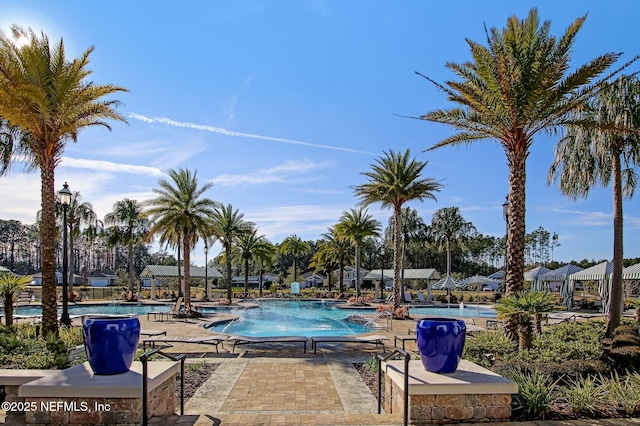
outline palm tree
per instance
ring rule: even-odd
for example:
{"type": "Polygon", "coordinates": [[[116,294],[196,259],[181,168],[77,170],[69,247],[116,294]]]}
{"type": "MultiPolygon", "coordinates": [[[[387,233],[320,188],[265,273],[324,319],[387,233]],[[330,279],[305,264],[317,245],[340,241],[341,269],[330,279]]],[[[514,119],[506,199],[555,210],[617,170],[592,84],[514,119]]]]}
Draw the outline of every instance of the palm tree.
{"type": "Polygon", "coordinates": [[[4,307],[5,325],[9,326],[13,324],[13,298],[15,294],[19,294],[32,280],[32,276],[23,276],[15,275],[12,273],[8,273],[0,276],[0,294],[4,300],[4,307]]]}
{"type": "Polygon", "coordinates": [[[339,222],[336,226],[336,233],[350,242],[355,249],[356,283],[356,298],[360,298],[360,283],[361,279],[360,272],[360,267],[361,255],[360,250],[363,243],[367,237],[378,236],[381,230],[381,224],[371,216],[365,208],[361,208],[357,210],[353,209],[343,212],[339,222]]]}
{"type": "Polygon", "coordinates": [[[462,241],[473,234],[476,230],[471,222],[466,222],[460,213],[459,207],[448,207],[437,210],[433,215],[430,231],[438,243],[445,245],[447,254],[447,276],[451,275],[451,244],[462,241]]]}
{"type": "Polygon", "coordinates": [[[181,236],[184,260],[184,300],[186,313],[191,315],[190,270],[190,254],[200,237],[205,238],[211,235],[210,222],[214,216],[214,210],[219,203],[201,196],[214,185],[211,181],[198,188],[197,171],[193,172],[182,168],[177,170],[169,169],[168,174],[172,181],[161,179],[158,183],[159,188],[153,188],[153,192],[159,196],[144,203],[148,207],[146,212],[152,223],[149,234],[165,234],[167,230],[171,232],[178,231],[181,236]]]}
{"type": "Polygon", "coordinates": [[[260,270],[259,273],[259,294],[261,298],[263,294],[263,282],[264,270],[266,266],[270,266],[272,265],[277,251],[276,247],[265,238],[259,240],[257,245],[254,251],[255,255],[254,256],[258,262],[260,270]]]}
{"type": "Polygon", "coordinates": [[[495,309],[498,313],[497,317],[501,319],[508,319],[513,323],[518,334],[519,348],[523,350],[531,347],[533,334],[532,331],[534,321],[537,334],[541,335],[541,323],[544,316],[548,313],[553,311],[558,308],[552,301],[550,294],[547,292],[534,292],[523,291],[514,293],[500,300],[495,309]]]}
{"type": "Polygon", "coordinates": [[[297,282],[297,260],[298,256],[303,255],[309,252],[310,248],[309,244],[304,241],[294,234],[284,239],[280,247],[280,253],[287,255],[292,255],[294,259],[294,282],[297,282]]]}
{"type": "Polygon", "coordinates": [[[344,293],[344,270],[345,264],[350,263],[354,260],[351,248],[351,242],[336,230],[336,225],[328,228],[328,232],[322,235],[321,244],[318,251],[314,255],[312,265],[324,265],[329,277],[329,284],[330,284],[332,271],[337,267],[339,274],[339,294],[344,293]]]}
{"type": "Polygon", "coordinates": [[[10,35],[0,34],[0,115],[8,125],[18,127],[23,135],[12,148],[14,154],[19,154],[28,162],[30,170],[39,169],[41,175],[42,233],[42,296],[43,334],[57,334],[56,282],[55,269],[55,168],[60,163],[67,141],[76,142],[80,131],[88,127],[99,126],[109,129],[108,120],[127,121],[113,109],[118,106],[120,102],[104,97],[126,90],[120,87],[109,85],[98,85],[86,80],[92,72],[88,69],[89,59],[93,46],[86,50],[81,56],[70,61],[66,59],[63,40],[51,47],[48,38],[43,32],[40,37],[33,31],[13,26],[10,35]],[[17,40],[28,40],[27,44],[18,43],[17,40]]]}
{"type": "Polygon", "coordinates": [[[74,300],[73,291],[73,281],[75,267],[74,262],[75,256],[73,256],[74,250],[74,241],[81,235],[80,226],[84,224],[91,224],[95,221],[97,217],[90,202],[81,202],[82,197],[78,191],[73,191],[70,202],[67,208],[67,221],[69,229],[69,254],[70,252],[68,268],[69,269],[68,288],[68,292],[69,300],[74,300]]]}
{"type": "Polygon", "coordinates": [[[128,247],[129,290],[134,291],[136,287],[135,284],[135,275],[133,253],[133,245],[143,242],[148,232],[148,219],[144,216],[142,205],[136,200],[126,198],[113,204],[113,211],[105,215],[104,223],[110,226],[108,233],[108,245],[123,245],[128,247]]]}
{"type": "Polygon", "coordinates": [[[467,144],[486,139],[497,141],[504,149],[509,169],[507,268],[506,289],[508,294],[522,290],[524,282],[526,160],[535,137],[540,132],[553,134],[570,122],[569,113],[580,109],[591,96],[599,90],[606,78],[597,78],[618,59],[621,54],[607,53],[579,67],[569,66],[575,38],[587,16],[576,19],[559,39],[550,35],[550,20],[540,25],[537,8],[532,8],[526,20],[519,20],[515,15],[509,18],[503,31],[493,27],[487,34],[487,47],[467,39],[474,60],[463,64],[451,63],[445,65],[461,79],[440,84],[426,77],[445,93],[450,101],[459,105],[455,108],[433,111],[418,118],[451,126],[460,131],[429,149],[467,144]]]}
{"type": "Polygon", "coordinates": [[[210,232],[220,241],[224,248],[225,252],[227,291],[229,305],[232,301],[232,247],[241,235],[254,227],[254,224],[243,220],[244,215],[237,210],[234,211],[232,205],[228,204],[229,205],[217,207],[213,213],[210,232]]]}
{"type": "Polygon", "coordinates": [[[251,229],[240,235],[234,248],[236,256],[244,262],[244,292],[247,294],[249,290],[248,286],[249,266],[252,260],[257,259],[258,251],[264,249],[263,241],[265,240],[264,235],[257,236],[257,229],[251,229]]]}
{"type": "MultiPolygon", "coordinates": [[[[361,173],[369,178],[367,183],[357,186],[355,192],[364,205],[380,202],[384,208],[393,208],[394,223],[401,223],[402,217],[402,207],[407,201],[429,199],[436,200],[434,193],[439,192],[443,185],[432,178],[422,178],[421,175],[428,162],[422,162],[415,159],[410,159],[410,150],[407,149],[404,154],[395,152],[391,150],[376,160],[376,164],[372,165],[372,171],[361,173]]],[[[400,275],[401,263],[401,244],[402,238],[401,227],[395,227],[394,244],[394,309],[400,308],[401,298],[401,279],[400,275]]]]}
{"type": "Polygon", "coordinates": [[[570,127],[556,148],[555,160],[549,171],[549,182],[558,180],[561,191],[573,199],[587,197],[590,189],[597,185],[607,186],[612,183],[614,208],[613,217],[614,233],[613,246],[613,269],[606,335],[611,336],[615,328],[620,324],[623,297],[622,284],[623,254],[623,197],[631,198],[636,187],[638,177],[634,169],[640,162],[640,81],[635,77],[621,76],[613,83],[600,92],[575,119],[596,123],[593,127],[570,127]]]}

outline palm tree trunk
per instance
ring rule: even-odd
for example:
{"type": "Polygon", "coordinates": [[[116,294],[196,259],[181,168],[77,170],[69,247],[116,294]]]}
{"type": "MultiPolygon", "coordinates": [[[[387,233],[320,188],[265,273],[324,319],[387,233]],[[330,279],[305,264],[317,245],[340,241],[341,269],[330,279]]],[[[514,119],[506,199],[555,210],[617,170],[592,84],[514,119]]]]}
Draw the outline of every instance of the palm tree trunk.
{"type": "Polygon", "coordinates": [[[297,282],[297,257],[294,253],[294,265],[293,263],[294,269],[294,282],[297,282]]]}
{"type": "Polygon", "coordinates": [[[447,260],[447,276],[450,276],[451,272],[451,257],[450,240],[448,239],[446,240],[447,260]]]}
{"type": "Polygon", "coordinates": [[[259,296],[262,297],[263,295],[263,277],[264,269],[261,263],[260,267],[259,276],[259,296]]]}
{"type": "Polygon", "coordinates": [[[623,219],[622,196],[621,167],[620,154],[613,155],[612,167],[613,173],[614,227],[613,271],[612,275],[610,297],[606,335],[611,337],[615,328],[619,326],[622,313],[622,281],[623,259],[623,219]]]}
{"type": "Polygon", "coordinates": [[[344,260],[345,259],[341,258],[339,264],[339,295],[343,294],[344,290],[344,271],[343,273],[344,267],[344,260]]]}
{"type": "Polygon", "coordinates": [[[360,298],[360,246],[356,245],[355,249],[355,253],[356,259],[355,258],[356,268],[356,298],[360,298]]]}
{"type": "Polygon", "coordinates": [[[128,245],[128,260],[129,268],[128,266],[129,272],[129,290],[133,292],[134,290],[135,292],[134,275],[133,254],[133,244],[131,241],[128,245]]]}
{"type": "Polygon", "coordinates": [[[400,226],[402,214],[401,207],[395,207],[394,212],[395,227],[394,228],[394,262],[393,266],[394,270],[394,297],[393,301],[394,311],[400,307],[401,287],[400,273],[401,265],[401,228],[400,226]]]}
{"type": "Polygon", "coordinates": [[[225,242],[226,269],[227,281],[227,293],[229,304],[233,303],[232,302],[232,275],[231,254],[231,241],[225,242]]]}
{"type": "Polygon", "coordinates": [[[508,212],[507,241],[506,296],[524,289],[524,271],[525,231],[525,214],[526,206],[525,202],[526,168],[526,154],[519,155],[507,152],[507,156],[509,161],[509,194],[508,198],[509,202],[508,212]]]}
{"type": "Polygon", "coordinates": [[[248,289],[248,282],[249,264],[249,258],[245,259],[245,268],[244,290],[245,294],[247,294],[249,290],[248,289]]]}
{"type": "Polygon", "coordinates": [[[5,293],[4,302],[5,325],[10,327],[13,323],[13,293],[5,293]]]}
{"type": "Polygon", "coordinates": [[[55,272],[55,198],[54,168],[53,164],[44,163],[40,165],[41,171],[42,226],[41,227],[42,243],[41,247],[42,271],[42,332],[44,336],[58,333],[57,306],[57,278],[55,272]]]}
{"type": "Polygon", "coordinates": [[[190,296],[191,298],[190,289],[190,239],[191,239],[189,231],[186,227],[183,232],[184,268],[184,295],[185,311],[190,314],[190,296]]]}

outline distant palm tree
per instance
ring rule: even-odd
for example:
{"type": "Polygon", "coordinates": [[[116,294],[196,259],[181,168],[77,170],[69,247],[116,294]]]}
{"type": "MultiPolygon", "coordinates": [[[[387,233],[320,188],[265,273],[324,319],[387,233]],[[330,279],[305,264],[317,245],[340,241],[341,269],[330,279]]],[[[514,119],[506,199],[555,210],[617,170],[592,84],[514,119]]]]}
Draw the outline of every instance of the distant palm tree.
{"type": "Polygon", "coordinates": [[[571,122],[569,114],[582,108],[586,101],[598,91],[608,76],[598,80],[599,76],[619,58],[621,54],[609,53],[598,57],[584,65],[576,67],[569,65],[575,38],[587,16],[575,20],[559,39],[550,34],[550,21],[540,22],[537,9],[533,8],[526,19],[520,20],[515,16],[510,17],[504,29],[491,28],[487,33],[487,47],[467,39],[473,57],[472,61],[461,64],[449,62],[446,66],[461,79],[440,84],[426,77],[447,95],[448,99],[459,106],[446,110],[435,110],[419,118],[449,125],[460,131],[430,148],[464,145],[487,139],[497,141],[504,149],[509,169],[507,266],[506,289],[507,294],[522,290],[524,285],[525,247],[525,199],[526,161],[535,137],[539,132],[553,134],[571,122]]]}
{"type": "Polygon", "coordinates": [[[237,210],[234,211],[232,205],[228,204],[229,205],[217,207],[213,213],[210,232],[220,241],[224,248],[226,268],[227,294],[229,303],[232,303],[232,247],[241,235],[254,227],[254,223],[243,220],[244,215],[237,210]]]}
{"type": "MultiPolygon", "coordinates": [[[[73,256],[74,250],[74,242],[81,235],[80,226],[84,224],[92,224],[97,218],[91,203],[81,201],[82,197],[78,191],[73,191],[70,202],[67,208],[67,222],[69,229],[69,253],[71,253],[68,259],[68,292],[69,300],[74,300],[73,291],[73,282],[75,266],[74,264],[75,256],[73,256]]],[[[58,207],[62,209],[63,206],[58,207]]]]}
{"type": "Polygon", "coordinates": [[[129,290],[133,292],[136,288],[135,283],[135,273],[133,255],[133,246],[144,241],[147,235],[149,228],[149,224],[148,219],[144,216],[142,207],[137,200],[132,200],[127,198],[117,201],[113,206],[113,210],[105,216],[104,220],[105,224],[110,226],[108,233],[108,245],[120,245],[127,246],[128,250],[129,290]]]}
{"type": "Polygon", "coordinates": [[[361,282],[360,269],[361,253],[360,252],[362,245],[367,237],[379,236],[381,229],[381,224],[370,215],[366,209],[362,208],[357,210],[353,209],[343,212],[339,222],[336,226],[336,231],[340,237],[344,238],[350,242],[355,249],[355,263],[356,269],[355,273],[356,283],[356,297],[360,298],[361,282]]]}
{"type": "MultiPolygon", "coordinates": [[[[396,153],[392,150],[376,160],[376,164],[372,165],[372,171],[361,173],[369,178],[367,183],[357,186],[355,192],[364,205],[380,202],[382,206],[392,208],[396,224],[402,222],[402,208],[405,203],[414,200],[422,201],[426,199],[436,200],[435,193],[440,191],[443,185],[432,178],[422,178],[421,175],[428,162],[422,162],[415,159],[410,159],[410,150],[407,149],[404,153],[396,153]]],[[[401,264],[401,248],[402,240],[401,227],[395,227],[394,244],[394,308],[399,308],[401,301],[401,278],[400,274],[401,264]]]]}
{"type": "Polygon", "coordinates": [[[277,252],[277,250],[275,246],[265,238],[261,238],[258,244],[254,251],[255,255],[255,259],[257,260],[260,269],[259,274],[259,292],[261,298],[263,294],[263,281],[264,271],[265,267],[272,265],[277,252]]]}
{"type": "Polygon", "coordinates": [[[159,188],[151,189],[159,196],[144,203],[147,207],[146,213],[152,222],[150,234],[164,234],[168,231],[173,232],[177,230],[181,235],[184,260],[184,300],[186,313],[191,315],[190,271],[190,254],[199,238],[207,238],[211,233],[210,223],[214,216],[214,209],[219,205],[215,201],[201,196],[214,185],[210,182],[198,187],[197,171],[192,173],[187,169],[167,170],[172,182],[162,179],[158,182],[159,188]]]}
{"type": "Polygon", "coordinates": [[[0,296],[2,296],[4,301],[4,309],[5,325],[9,326],[13,324],[13,314],[14,296],[22,291],[29,285],[33,278],[30,276],[23,276],[15,275],[12,273],[8,273],[0,276],[0,296]]]}
{"type": "Polygon", "coordinates": [[[244,292],[248,293],[249,290],[248,285],[248,281],[250,262],[253,260],[257,260],[258,255],[258,251],[264,249],[263,241],[265,240],[264,235],[257,235],[257,229],[250,229],[239,236],[236,246],[234,247],[235,255],[243,261],[244,265],[244,292]]]}
{"type": "Polygon", "coordinates": [[[328,273],[329,290],[331,286],[331,277],[333,270],[338,269],[339,281],[339,294],[344,293],[344,268],[346,263],[352,263],[354,259],[351,242],[346,238],[340,235],[335,226],[331,226],[328,233],[323,234],[318,251],[314,254],[310,266],[324,269],[328,273]]]}
{"type": "Polygon", "coordinates": [[[631,198],[637,185],[638,176],[634,169],[640,164],[640,81],[635,77],[622,76],[595,97],[577,116],[576,119],[597,124],[591,127],[570,127],[556,148],[555,160],[549,171],[549,182],[558,180],[561,191],[573,199],[587,197],[590,189],[597,185],[607,186],[612,182],[614,207],[613,218],[614,229],[613,248],[613,268],[609,309],[606,335],[610,336],[619,324],[622,313],[623,290],[622,286],[623,254],[623,213],[622,202],[624,196],[631,198]]]}
{"type": "Polygon", "coordinates": [[[447,254],[447,276],[451,275],[451,243],[459,242],[471,236],[476,230],[471,222],[466,222],[460,213],[459,207],[448,207],[437,210],[433,215],[430,228],[430,232],[438,243],[445,245],[447,254]]]}
{"type": "Polygon", "coordinates": [[[287,255],[292,255],[294,259],[294,281],[297,282],[297,258],[301,255],[307,254],[310,250],[309,244],[304,241],[294,234],[284,239],[280,247],[280,253],[287,255]]]}
{"type": "Polygon", "coordinates": [[[4,145],[2,154],[3,164],[7,164],[7,153],[18,154],[28,163],[28,170],[40,169],[41,178],[42,223],[41,228],[42,247],[42,319],[44,335],[57,334],[58,329],[55,264],[55,168],[60,163],[66,144],[70,141],[76,142],[80,131],[88,127],[100,126],[110,129],[107,120],[126,121],[115,109],[120,102],[104,97],[126,90],[120,87],[109,85],[99,85],[87,80],[91,72],[88,68],[90,55],[93,51],[93,46],[86,50],[81,56],[70,61],[66,59],[63,40],[51,47],[48,38],[43,32],[40,37],[33,31],[13,26],[9,35],[0,33],[0,115],[8,126],[20,129],[22,136],[14,140],[13,146],[4,145]],[[27,44],[18,43],[18,40],[28,40],[27,44]]]}

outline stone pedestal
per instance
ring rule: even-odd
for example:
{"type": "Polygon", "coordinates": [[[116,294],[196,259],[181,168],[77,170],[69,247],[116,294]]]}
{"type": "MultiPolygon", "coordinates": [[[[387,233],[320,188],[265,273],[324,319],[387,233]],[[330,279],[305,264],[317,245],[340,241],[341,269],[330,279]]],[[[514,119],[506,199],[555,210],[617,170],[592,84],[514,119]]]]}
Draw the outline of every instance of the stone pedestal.
{"type": "MultiPolygon", "coordinates": [[[[508,420],[511,415],[511,395],[518,392],[517,384],[493,372],[466,360],[462,360],[456,372],[449,374],[438,374],[427,371],[419,360],[409,362],[409,386],[408,390],[410,423],[416,425],[439,423],[480,422],[508,420]]],[[[390,361],[382,364],[382,368],[385,375],[385,412],[403,415],[405,391],[404,386],[404,361],[390,361]]]]}
{"type": "MultiPolygon", "coordinates": [[[[136,425],[142,422],[142,363],[134,362],[130,371],[122,374],[106,376],[94,375],[89,364],[85,363],[65,370],[60,370],[20,386],[17,394],[26,403],[25,417],[27,424],[124,424],[136,425]]],[[[180,371],[180,362],[148,362],[148,417],[172,415],[175,411],[176,374],[180,371]]]]}

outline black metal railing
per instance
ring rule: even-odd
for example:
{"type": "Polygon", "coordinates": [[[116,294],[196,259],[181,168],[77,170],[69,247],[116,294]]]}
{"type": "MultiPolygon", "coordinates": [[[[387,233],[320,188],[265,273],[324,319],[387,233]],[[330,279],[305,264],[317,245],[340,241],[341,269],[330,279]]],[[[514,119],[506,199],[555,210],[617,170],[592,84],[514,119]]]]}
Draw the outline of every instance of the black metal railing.
{"type": "Polygon", "coordinates": [[[142,411],[143,415],[142,425],[147,426],[149,417],[148,408],[148,368],[147,364],[150,357],[154,355],[160,355],[170,359],[173,361],[180,361],[181,392],[180,393],[180,416],[184,415],[184,365],[186,356],[182,354],[175,356],[162,352],[158,349],[153,349],[141,355],[140,360],[142,364],[142,371],[143,369],[142,377],[143,381],[142,386],[142,403],[143,407],[142,411]]]}
{"type": "MultiPolygon", "coordinates": [[[[382,404],[381,394],[382,378],[382,368],[381,364],[393,358],[397,355],[401,355],[404,359],[404,398],[403,417],[404,425],[408,426],[409,402],[409,363],[411,356],[409,353],[401,349],[396,349],[388,355],[377,355],[378,375],[378,414],[381,414],[382,404]]],[[[390,391],[385,393],[390,394],[390,391]]]]}

